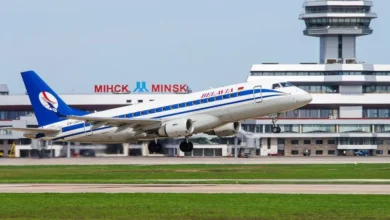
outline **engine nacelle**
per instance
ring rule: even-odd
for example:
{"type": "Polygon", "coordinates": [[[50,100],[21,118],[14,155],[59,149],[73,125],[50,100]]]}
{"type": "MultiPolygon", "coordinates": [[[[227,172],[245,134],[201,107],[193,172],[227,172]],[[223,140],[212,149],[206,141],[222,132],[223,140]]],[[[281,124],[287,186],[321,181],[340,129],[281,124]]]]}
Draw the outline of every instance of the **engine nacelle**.
{"type": "Polygon", "coordinates": [[[226,136],[230,136],[234,135],[239,131],[241,127],[241,123],[239,122],[232,122],[234,123],[229,123],[214,129],[214,130],[206,132],[207,134],[212,135],[216,135],[222,137],[226,136]]]}
{"type": "Polygon", "coordinates": [[[183,118],[181,119],[176,119],[169,121],[165,123],[159,128],[158,133],[160,136],[165,137],[176,137],[187,136],[192,134],[194,130],[194,126],[192,120],[183,118]]]}

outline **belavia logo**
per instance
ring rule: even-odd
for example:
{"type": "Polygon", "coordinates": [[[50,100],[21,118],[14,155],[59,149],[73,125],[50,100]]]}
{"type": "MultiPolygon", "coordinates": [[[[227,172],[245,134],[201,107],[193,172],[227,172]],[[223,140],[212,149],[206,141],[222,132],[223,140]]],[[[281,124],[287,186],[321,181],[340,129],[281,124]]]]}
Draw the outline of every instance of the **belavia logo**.
{"type": "Polygon", "coordinates": [[[58,105],[58,101],[57,100],[53,95],[48,92],[44,91],[42,91],[39,95],[39,100],[43,106],[47,109],[52,111],[57,112],[58,105]]]}
{"type": "MultiPolygon", "coordinates": [[[[187,84],[152,84],[151,88],[151,92],[156,93],[186,93],[188,92],[188,88],[187,84]]],[[[139,93],[145,92],[149,92],[149,89],[148,89],[145,81],[141,81],[136,83],[136,87],[133,92],[141,92],[139,93]]]]}

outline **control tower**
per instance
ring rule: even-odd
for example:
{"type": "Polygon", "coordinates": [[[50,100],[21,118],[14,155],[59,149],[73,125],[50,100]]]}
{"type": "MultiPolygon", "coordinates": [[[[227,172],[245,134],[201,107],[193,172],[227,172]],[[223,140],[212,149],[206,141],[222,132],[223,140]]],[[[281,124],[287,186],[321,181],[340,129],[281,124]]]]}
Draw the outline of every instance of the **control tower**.
{"type": "Polygon", "coordinates": [[[370,27],[371,20],[377,18],[377,15],[371,11],[373,5],[373,1],[359,0],[306,0],[303,6],[304,7],[303,12],[300,16],[300,19],[305,21],[306,25],[306,30],[303,31],[306,36],[320,37],[320,63],[324,64],[341,63],[356,63],[356,38],[359,36],[371,35],[373,31],[370,27]]]}

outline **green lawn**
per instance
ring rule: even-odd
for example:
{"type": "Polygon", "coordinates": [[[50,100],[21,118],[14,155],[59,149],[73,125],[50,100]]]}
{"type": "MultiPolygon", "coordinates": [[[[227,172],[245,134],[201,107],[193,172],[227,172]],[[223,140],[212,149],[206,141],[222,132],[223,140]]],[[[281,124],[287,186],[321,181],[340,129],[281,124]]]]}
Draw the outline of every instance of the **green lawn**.
{"type": "Polygon", "coordinates": [[[390,219],[390,196],[334,195],[277,195],[255,194],[0,194],[0,200],[3,205],[0,218],[12,220],[21,219],[118,219],[140,219],[144,220],[154,219],[158,220],[217,219],[280,220],[278,219],[315,220],[350,220],[381,220],[390,219]]]}
{"type": "Polygon", "coordinates": [[[128,165],[110,165],[88,166],[0,166],[0,183],[148,183],[157,180],[186,179],[210,179],[227,180],[226,182],[237,179],[254,179],[258,180],[273,179],[380,179],[390,179],[390,164],[359,164],[357,165],[349,164],[347,165],[160,165],[150,166],[128,165]]]}

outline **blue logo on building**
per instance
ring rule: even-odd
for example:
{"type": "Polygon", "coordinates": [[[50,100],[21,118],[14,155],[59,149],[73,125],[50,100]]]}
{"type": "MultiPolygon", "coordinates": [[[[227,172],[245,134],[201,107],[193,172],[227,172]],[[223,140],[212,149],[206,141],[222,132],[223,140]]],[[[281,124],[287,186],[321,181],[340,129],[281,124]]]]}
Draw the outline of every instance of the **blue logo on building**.
{"type": "Polygon", "coordinates": [[[149,91],[146,86],[146,82],[144,81],[140,81],[142,82],[136,82],[136,88],[132,91],[134,92],[138,92],[142,93],[145,92],[149,92],[149,91]]]}

